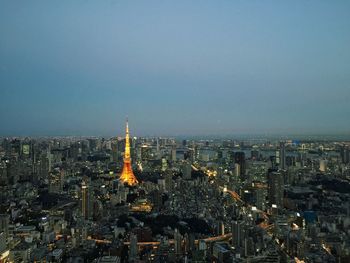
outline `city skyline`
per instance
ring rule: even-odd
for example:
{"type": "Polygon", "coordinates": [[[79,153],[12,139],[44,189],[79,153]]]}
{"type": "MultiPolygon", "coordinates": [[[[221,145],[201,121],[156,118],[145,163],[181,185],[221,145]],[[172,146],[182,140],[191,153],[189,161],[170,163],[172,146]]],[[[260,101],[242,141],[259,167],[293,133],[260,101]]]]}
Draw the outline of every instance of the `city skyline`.
{"type": "Polygon", "coordinates": [[[0,8],[0,263],[60,262],[123,263],[287,263],[350,262],[350,15],[350,1],[303,0],[297,1],[256,0],[134,1],[103,0],[19,1],[1,0],[0,8]]]}
{"type": "Polygon", "coordinates": [[[349,63],[350,23],[348,16],[350,5],[347,1],[330,2],[324,1],[297,2],[280,4],[274,1],[226,2],[219,4],[208,1],[199,3],[151,1],[137,3],[108,1],[97,3],[86,1],[69,2],[65,1],[53,5],[44,1],[23,2],[3,1],[0,5],[0,78],[1,92],[0,115],[0,136],[108,136],[123,135],[123,124],[126,116],[131,117],[134,136],[201,136],[216,135],[227,136],[247,134],[266,135],[350,135],[350,112],[349,63]]]}

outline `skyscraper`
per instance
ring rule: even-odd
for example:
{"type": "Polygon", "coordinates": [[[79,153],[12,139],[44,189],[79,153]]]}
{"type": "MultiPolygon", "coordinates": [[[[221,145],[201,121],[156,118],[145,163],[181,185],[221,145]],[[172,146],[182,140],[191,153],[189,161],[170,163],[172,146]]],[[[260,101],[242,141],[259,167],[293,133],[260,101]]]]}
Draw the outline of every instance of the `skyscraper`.
{"type": "Polygon", "coordinates": [[[84,178],[81,184],[81,214],[84,219],[88,220],[92,220],[93,216],[94,198],[94,192],[92,187],[91,186],[91,182],[90,178],[84,178]]]}
{"type": "Polygon", "coordinates": [[[243,152],[235,152],[234,156],[234,160],[236,164],[239,164],[239,173],[241,177],[241,179],[244,179],[246,167],[245,160],[245,153],[243,152]]]}
{"type": "Polygon", "coordinates": [[[282,170],[286,169],[286,153],[285,144],[284,142],[280,142],[280,146],[279,157],[280,158],[279,163],[280,167],[282,170]]]}
{"type": "Polygon", "coordinates": [[[112,159],[114,163],[115,161],[115,164],[118,160],[118,142],[115,142],[111,144],[112,150],[112,159]]]}
{"type": "Polygon", "coordinates": [[[123,169],[121,174],[120,179],[123,183],[126,183],[131,186],[138,184],[138,181],[134,174],[132,170],[130,152],[130,140],[129,136],[128,119],[126,122],[126,132],[125,145],[124,160],[124,164],[123,169]]]}
{"type": "Polygon", "coordinates": [[[181,255],[182,253],[182,236],[177,228],[176,230],[175,228],[174,236],[175,250],[175,254],[177,255],[181,255]]]}
{"type": "Polygon", "coordinates": [[[347,164],[350,162],[350,151],[349,146],[345,145],[343,145],[340,150],[341,159],[342,163],[347,164]]]}
{"type": "Polygon", "coordinates": [[[171,150],[171,160],[172,162],[176,162],[177,158],[176,153],[176,146],[173,146],[171,150]]]}
{"type": "Polygon", "coordinates": [[[88,183],[84,180],[82,181],[81,190],[81,198],[82,202],[81,205],[81,209],[82,217],[87,220],[92,218],[92,194],[89,188],[89,187],[88,183]]]}
{"type": "Polygon", "coordinates": [[[231,225],[232,239],[232,244],[235,248],[239,248],[242,242],[242,240],[243,222],[239,221],[233,221],[231,225]]]}
{"type": "Polygon", "coordinates": [[[278,209],[284,208],[283,207],[284,187],[284,179],[282,171],[278,171],[271,169],[269,169],[268,174],[268,196],[270,205],[276,205],[278,209]]]}

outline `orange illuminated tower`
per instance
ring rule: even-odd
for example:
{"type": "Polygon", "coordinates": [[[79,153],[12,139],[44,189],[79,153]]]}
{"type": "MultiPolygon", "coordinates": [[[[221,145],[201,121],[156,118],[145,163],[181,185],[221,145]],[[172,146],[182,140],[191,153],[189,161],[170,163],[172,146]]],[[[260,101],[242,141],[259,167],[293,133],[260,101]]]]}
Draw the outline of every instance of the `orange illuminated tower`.
{"type": "Polygon", "coordinates": [[[130,141],[129,136],[128,119],[126,122],[126,134],[125,143],[124,162],[123,169],[121,174],[120,179],[122,182],[126,183],[131,186],[138,184],[138,181],[135,176],[132,170],[131,164],[130,151],[130,141]]]}

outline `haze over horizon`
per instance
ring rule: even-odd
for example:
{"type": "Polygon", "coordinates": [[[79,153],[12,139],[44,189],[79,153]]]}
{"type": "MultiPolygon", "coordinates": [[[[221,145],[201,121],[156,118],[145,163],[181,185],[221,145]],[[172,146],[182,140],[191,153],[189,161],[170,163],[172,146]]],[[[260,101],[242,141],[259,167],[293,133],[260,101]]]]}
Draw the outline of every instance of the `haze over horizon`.
{"type": "Polygon", "coordinates": [[[350,135],[350,34],[350,1],[293,1],[281,3],[277,1],[136,1],[80,1],[51,2],[45,1],[0,1],[0,136],[63,135],[123,135],[125,126],[125,117],[129,116],[131,135],[170,135],[291,134],[350,135]]]}

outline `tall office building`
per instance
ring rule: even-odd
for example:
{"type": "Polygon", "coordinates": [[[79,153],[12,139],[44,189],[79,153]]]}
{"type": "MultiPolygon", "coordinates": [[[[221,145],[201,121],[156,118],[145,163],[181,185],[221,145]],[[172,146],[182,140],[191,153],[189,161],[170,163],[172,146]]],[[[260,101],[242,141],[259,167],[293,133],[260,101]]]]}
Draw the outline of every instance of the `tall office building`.
{"type": "Polygon", "coordinates": [[[234,172],[235,170],[235,176],[238,177],[241,175],[241,171],[240,166],[238,163],[235,163],[234,172]]]}
{"type": "Polygon", "coordinates": [[[160,154],[160,149],[159,138],[156,138],[156,151],[157,155],[160,154]]]}
{"type": "Polygon", "coordinates": [[[350,163],[350,151],[349,146],[345,145],[343,145],[340,150],[341,159],[342,163],[346,164],[350,163]]]}
{"type": "Polygon", "coordinates": [[[284,170],[285,168],[286,170],[286,153],[285,144],[284,142],[280,142],[279,157],[279,163],[280,169],[284,170]]]}
{"type": "Polygon", "coordinates": [[[83,180],[82,182],[81,189],[81,213],[83,218],[87,220],[92,218],[92,212],[93,208],[92,203],[92,193],[89,187],[87,180],[83,180]]]}
{"type": "Polygon", "coordinates": [[[111,143],[112,153],[112,161],[116,163],[117,161],[118,163],[118,144],[117,142],[113,142],[111,143]]]}
{"type": "Polygon", "coordinates": [[[255,190],[255,200],[256,200],[255,204],[258,209],[263,210],[265,209],[264,196],[265,198],[263,189],[258,188],[258,189],[255,190]]]}
{"type": "Polygon", "coordinates": [[[46,156],[48,164],[48,172],[51,172],[52,166],[52,156],[51,149],[51,145],[49,145],[47,151],[46,156]]]}
{"type": "Polygon", "coordinates": [[[275,205],[276,205],[278,209],[284,208],[283,207],[284,187],[284,181],[283,174],[281,171],[277,171],[269,168],[268,173],[268,195],[270,206],[275,205]]]}
{"type": "Polygon", "coordinates": [[[128,121],[126,121],[126,132],[125,145],[124,160],[124,164],[123,169],[121,174],[120,179],[123,183],[126,183],[131,186],[138,184],[138,181],[135,176],[132,170],[130,152],[130,141],[129,134],[128,121]]]}
{"type": "Polygon", "coordinates": [[[234,156],[234,160],[236,164],[239,164],[240,170],[240,175],[243,180],[244,178],[246,168],[245,159],[245,153],[243,152],[235,152],[234,156]]]}
{"type": "Polygon", "coordinates": [[[182,164],[181,171],[183,175],[183,179],[191,179],[191,174],[192,170],[191,163],[187,161],[184,161],[182,164]]]}
{"type": "Polygon", "coordinates": [[[233,221],[231,225],[232,239],[232,245],[236,248],[240,247],[243,240],[242,238],[243,228],[244,223],[240,221],[233,221]]]}
{"type": "Polygon", "coordinates": [[[172,162],[176,162],[177,158],[176,151],[176,146],[173,146],[171,150],[171,160],[172,162]]]}
{"type": "Polygon", "coordinates": [[[182,236],[178,229],[175,229],[174,236],[175,250],[175,254],[177,255],[181,255],[182,253],[182,236]]]}
{"type": "Polygon", "coordinates": [[[7,214],[0,214],[0,232],[3,232],[6,240],[8,239],[9,233],[9,226],[10,216],[7,214]]]}

